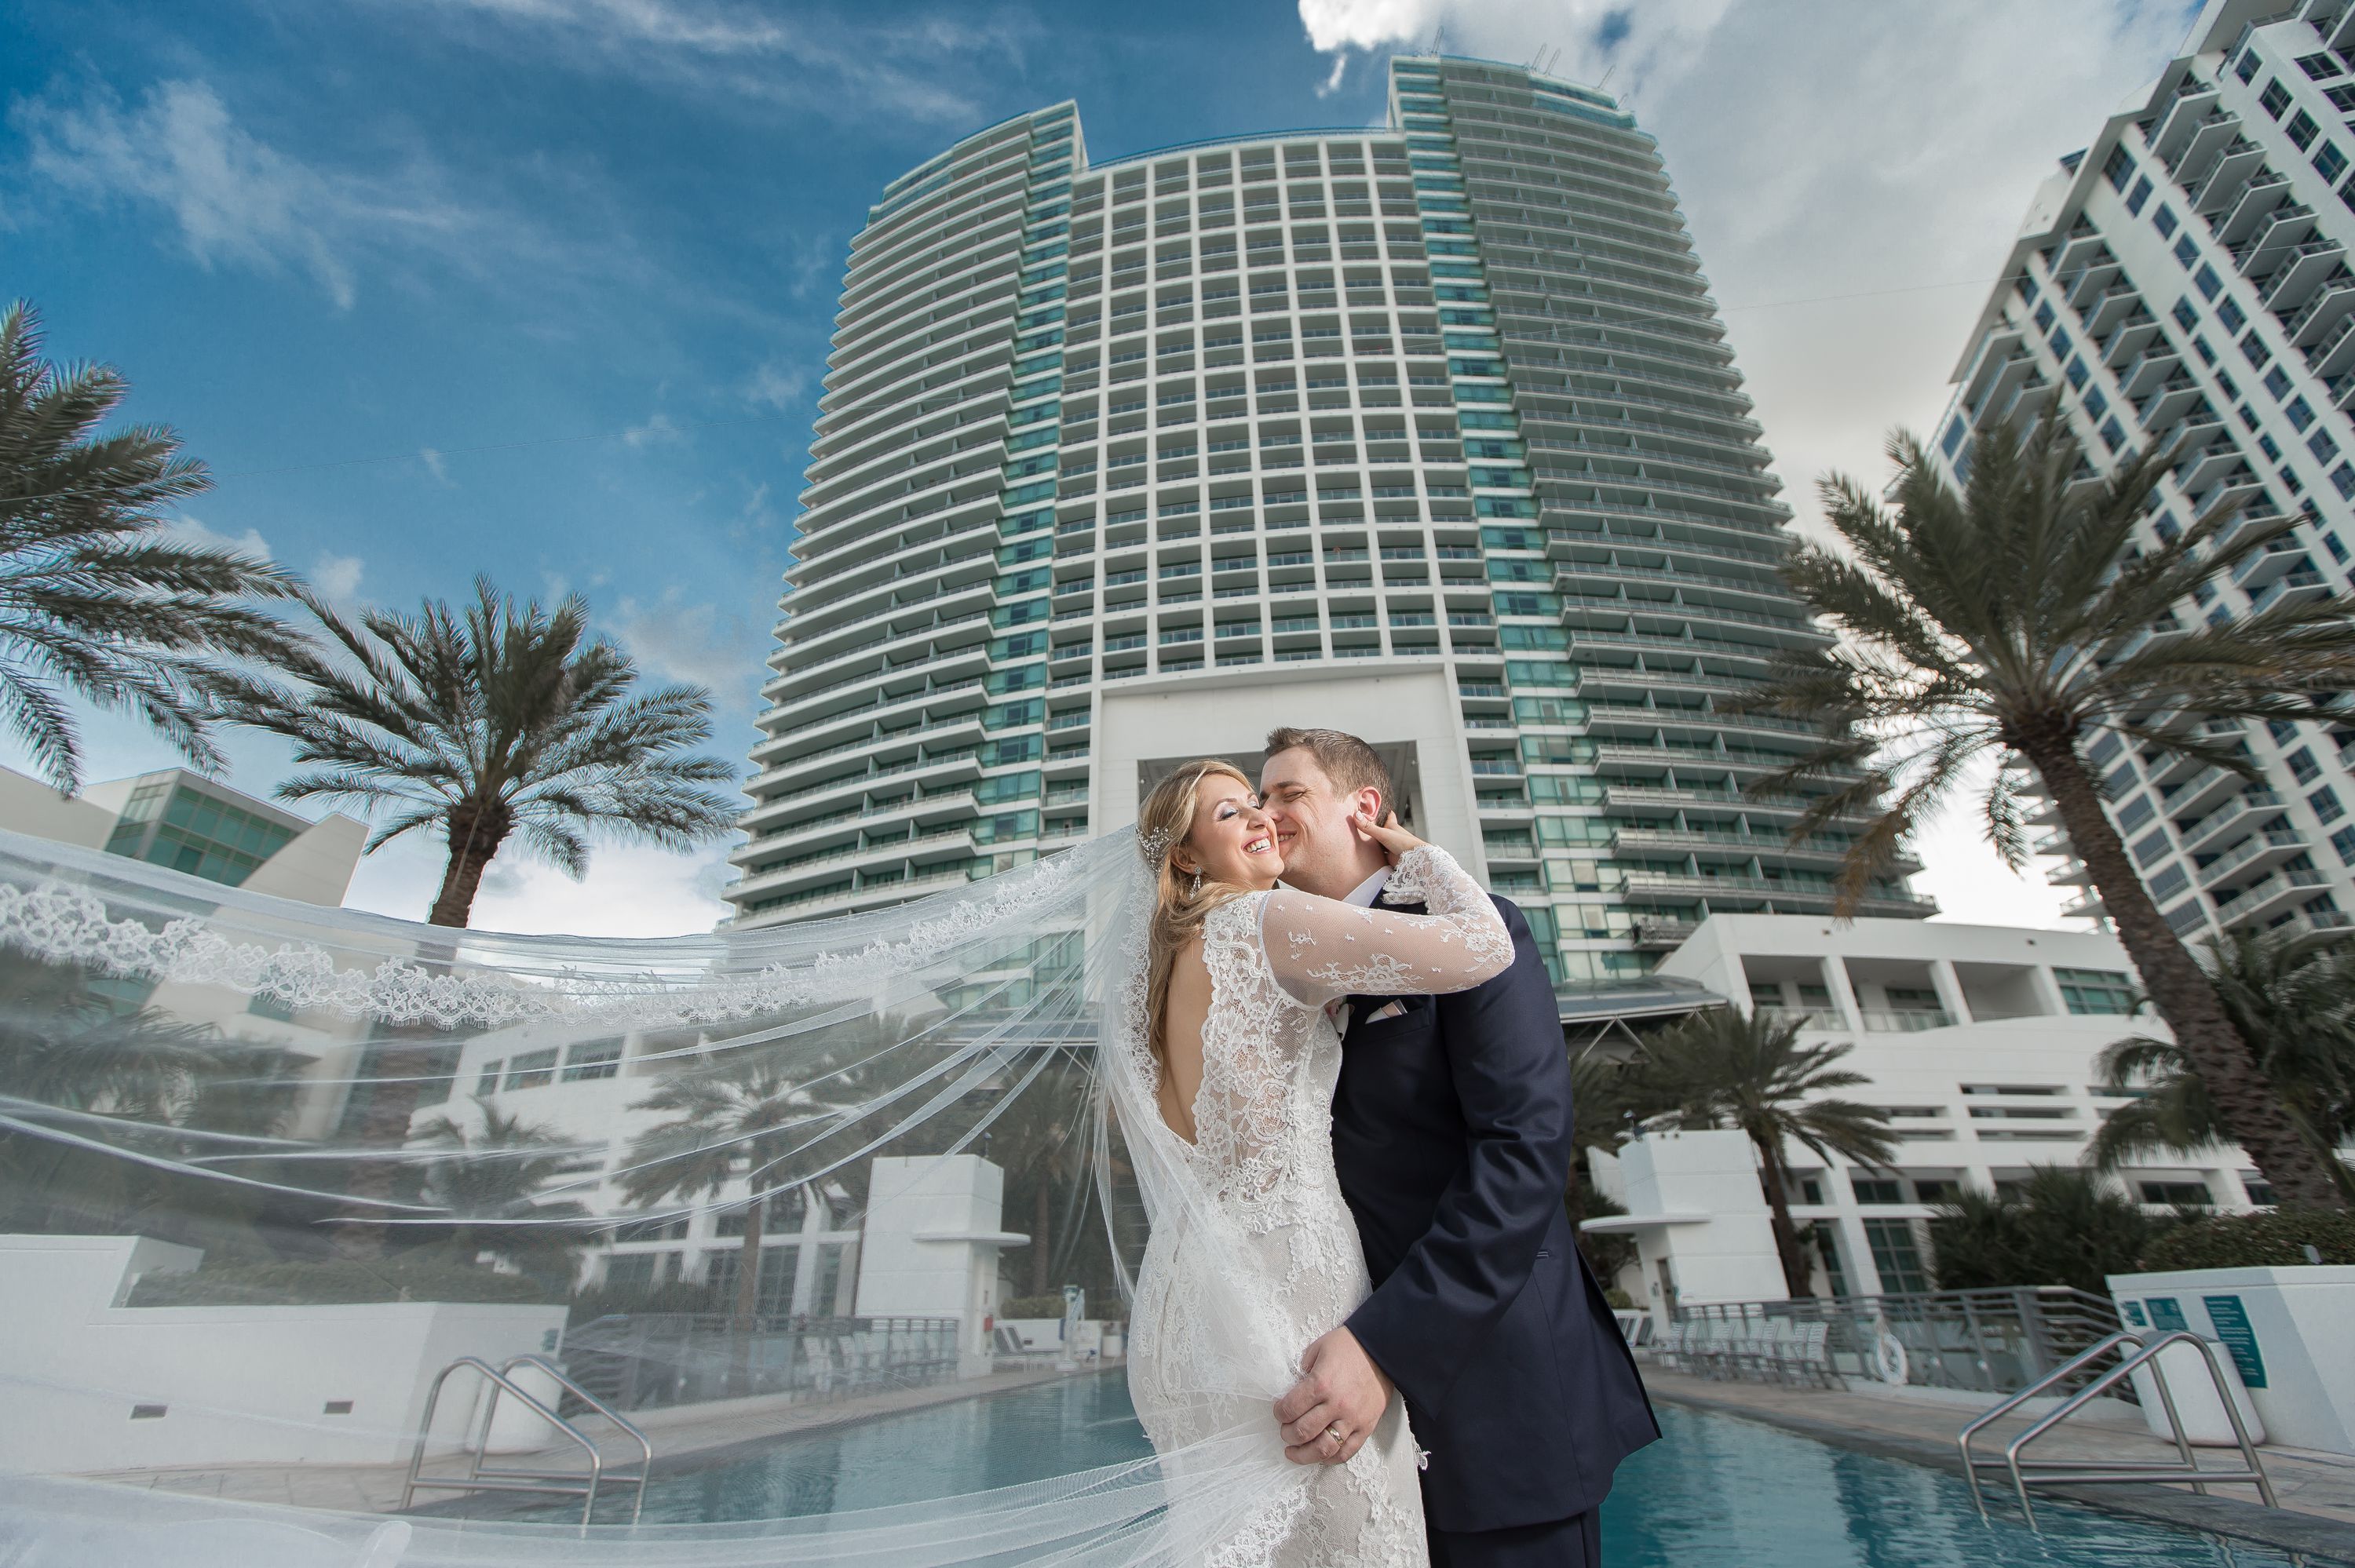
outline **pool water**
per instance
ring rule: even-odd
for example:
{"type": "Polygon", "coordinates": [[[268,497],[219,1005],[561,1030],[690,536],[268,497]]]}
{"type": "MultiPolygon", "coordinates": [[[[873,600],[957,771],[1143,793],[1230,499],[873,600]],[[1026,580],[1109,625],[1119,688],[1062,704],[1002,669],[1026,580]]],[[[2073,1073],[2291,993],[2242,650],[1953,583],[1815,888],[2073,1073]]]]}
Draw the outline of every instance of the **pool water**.
{"type": "MultiPolygon", "coordinates": [[[[2299,1560],[2264,1546],[2215,1539],[2051,1500],[2040,1500],[2041,1537],[2003,1505],[1982,1525],[1961,1479],[1941,1471],[1829,1446],[1754,1422],[1663,1404],[1658,1412],[1665,1440],[1628,1460],[1603,1512],[1604,1558],[1614,1568],[2148,1568],[2148,1564],[2287,1568],[2299,1560]]],[[[1150,1451],[1128,1401],[1124,1376],[1114,1372],[934,1406],[766,1445],[754,1453],[657,1477],[648,1488],[645,1521],[673,1523],[761,1520],[952,1496],[1137,1458],[1150,1451]]]]}

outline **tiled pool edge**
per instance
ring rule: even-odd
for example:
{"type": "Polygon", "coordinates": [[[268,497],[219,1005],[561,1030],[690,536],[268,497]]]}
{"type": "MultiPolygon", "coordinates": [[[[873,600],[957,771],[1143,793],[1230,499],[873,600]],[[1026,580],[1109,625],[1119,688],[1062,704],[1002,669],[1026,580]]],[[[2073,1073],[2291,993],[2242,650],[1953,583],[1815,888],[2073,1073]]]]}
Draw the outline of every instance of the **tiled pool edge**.
{"type": "MultiPolygon", "coordinates": [[[[2220,1496],[2205,1496],[2150,1484],[2137,1489],[2053,1487],[2039,1490],[2109,1513],[2228,1537],[2355,1565],[2355,1527],[2317,1515],[2220,1496]]],[[[1896,1458],[1960,1477],[1964,1473],[1955,1446],[1893,1433],[1863,1431],[1781,1409],[1766,1409],[1654,1383],[1647,1384],[1653,1399],[1776,1427],[1831,1446],[1881,1457],[1896,1458]]]]}

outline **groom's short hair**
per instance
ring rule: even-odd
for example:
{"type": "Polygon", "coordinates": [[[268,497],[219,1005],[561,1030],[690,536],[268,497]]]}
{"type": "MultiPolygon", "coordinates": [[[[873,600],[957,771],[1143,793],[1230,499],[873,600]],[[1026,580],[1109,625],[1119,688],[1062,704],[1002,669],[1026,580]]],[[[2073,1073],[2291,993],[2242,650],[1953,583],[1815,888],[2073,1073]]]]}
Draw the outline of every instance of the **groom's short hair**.
{"type": "Polygon", "coordinates": [[[1292,749],[1308,750],[1339,793],[1345,796],[1370,787],[1378,791],[1384,810],[1395,810],[1396,802],[1391,775],[1375,748],[1357,736],[1331,728],[1281,726],[1271,731],[1266,738],[1263,760],[1292,749]]]}

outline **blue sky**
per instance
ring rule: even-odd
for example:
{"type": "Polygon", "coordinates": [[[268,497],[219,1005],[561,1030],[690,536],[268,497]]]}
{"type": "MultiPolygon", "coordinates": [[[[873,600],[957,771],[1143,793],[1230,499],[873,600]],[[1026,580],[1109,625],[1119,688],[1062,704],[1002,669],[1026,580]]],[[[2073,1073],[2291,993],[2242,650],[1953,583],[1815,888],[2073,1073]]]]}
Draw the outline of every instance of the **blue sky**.
{"type": "MultiPolygon", "coordinates": [[[[1022,109],[1074,98],[1097,158],[1226,132],[1369,122],[1381,114],[1380,58],[1445,31],[1449,48],[1520,60],[1556,48],[1562,75],[1611,81],[1662,140],[1796,505],[1822,466],[1873,471],[1885,426],[1935,418],[1951,360],[2034,179],[2181,39],[2183,5],[1989,0],[1967,27],[1932,9],[1660,0],[1636,9],[1573,0],[1305,0],[1286,4],[762,5],[741,0],[215,0],[197,5],[0,5],[0,292],[40,306],[55,355],[110,360],[133,381],[131,416],[172,422],[220,477],[187,524],[262,547],[341,597],[397,605],[463,593],[477,571],[520,593],[578,591],[652,672],[714,688],[720,756],[744,755],[843,253],[880,185],[962,134],[1022,109]]],[[[606,851],[585,887],[519,863],[494,872],[484,924],[620,932],[695,928],[719,914],[719,856],[606,851]]],[[[439,857],[423,842],[364,869],[354,902],[398,914],[421,912],[439,857]]],[[[90,725],[92,778],[163,765],[169,753],[123,721],[90,725]]],[[[272,744],[240,741],[233,783],[265,793],[286,764],[272,744]]],[[[1985,884],[2011,918],[2050,909],[2043,888],[1985,884]]],[[[1950,881],[1977,897],[1965,832],[1950,881]]]]}

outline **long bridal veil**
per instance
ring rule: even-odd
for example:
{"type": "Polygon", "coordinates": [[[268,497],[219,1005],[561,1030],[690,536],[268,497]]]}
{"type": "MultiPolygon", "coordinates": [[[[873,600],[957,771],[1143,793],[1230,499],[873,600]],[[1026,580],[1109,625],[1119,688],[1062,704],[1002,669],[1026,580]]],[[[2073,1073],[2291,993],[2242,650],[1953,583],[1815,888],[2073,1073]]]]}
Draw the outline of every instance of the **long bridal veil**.
{"type": "Polygon", "coordinates": [[[1305,1485],[1263,1414],[1290,1372],[1252,1268],[1156,1107],[1142,1023],[1146,875],[1125,832],[885,912],[669,939],[607,940],[456,931],[272,899],[112,855],[0,832],[0,1568],[53,1564],[705,1565],[1200,1563],[1305,1485]],[[1187,1383],[1235,1418],[1215,1439],[1155,1455],[1129,1415],[1120,1382],[1128,1294],[1148,1242],[1199,1271],[1187,1383]]]}

